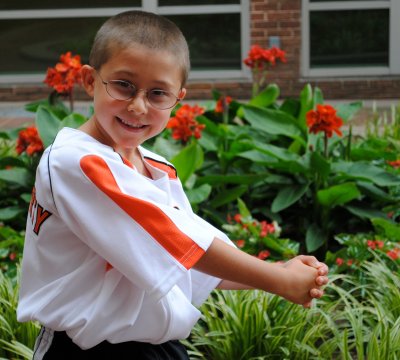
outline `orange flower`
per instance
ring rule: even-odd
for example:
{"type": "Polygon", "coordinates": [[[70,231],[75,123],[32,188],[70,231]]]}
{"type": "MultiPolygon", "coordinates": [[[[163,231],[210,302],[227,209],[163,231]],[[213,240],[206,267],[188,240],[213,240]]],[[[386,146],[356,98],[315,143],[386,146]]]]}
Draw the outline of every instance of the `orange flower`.
{"type": "Polygon", "coordinates": [[[307,112],[306,117],[307,126],[309,127],[309,132],[316,134],[320,132],[324,132],[327,137],[331,137],[334,131],[337,135],[342,136],[342,133],[339,128],[343,125],[343,121],[340,117],[336,116],[336,110],[332,106],[328,105],[317,105],[317,110],[311,110],[307,112]]]}
{"type": "Polygon", "coordinates": [[[81,84],[81,76],[80,71],[82,66],[79,54],[72,57],[71,51],[61,55],[60,58],[60,62],[56,64],[55,68],[48,68],[46,76],[44,82],[55,89],[59,93],[69,93],[72,91],[74,84],[81,84]]]}
{"type": "Polygon", "coordinates": [[[242,218],[241,214],[235,214],[233,218],[237,223],[241,223],[242,219],[242,218]]]}
{"type": "Polygon", "coordinates": [[[225,108],[228,108],[229,105],[232,101],[232,97],[228,96],[224,97],[222,97],[217,101],[216,106],[214,111],[217,113],[223,113],[225,108]]]}
{"type": "Polygon", "coordinates": [[[397,169],[398,168],[400,168],[400,159],[393,161],[388,161],[388,164],[393,167],[397,169]]]}
{"type": "Polygon", "coordinates": [[[29,156],[33,156],[36,153],[40,153],[44,149],[42,141],[39,136],[37,129],[33,126],[20,131],[19,134],[16,145],[16,150],[18,154],[20,154],[25,151],[29,156]]]}
{"type": "Polygon", "coordinates": [[[198,139],[201,137],[201,132],[205,127],[205,125],[199,123],[195,120],[197,116],[203,115],[205,109],[196,105],[192,107],[187,104],[185,104],[177,110],[174,117],[171,117],[166,127],[172,129],[172,137],[177,140],[182,140],[185,144],[189,138],[193,136],[198,139]]]}
{"type": "Polygon", "coordinates": [[[264,49],[257,45],[253,45],[250,50],[247,57],[244,61],[245,65],[253,69],[254,68],[261,70],[265,67],[269,65],[275,66],[277,60],[286,63],[287,61],[285,57],[286,52],[276,47],[273,47],[269,49],[264,49]]]}

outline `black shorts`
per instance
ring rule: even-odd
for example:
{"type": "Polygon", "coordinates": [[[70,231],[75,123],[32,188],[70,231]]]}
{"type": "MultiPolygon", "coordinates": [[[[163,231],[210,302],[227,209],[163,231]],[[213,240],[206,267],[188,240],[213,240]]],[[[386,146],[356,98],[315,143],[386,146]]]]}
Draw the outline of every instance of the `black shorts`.
{"type": "Polygon", "coordinates": [[[86,359],[133,360],[189,360],[188,354],[184,346],[178,340],[173,340],[160,344],[155,345],[147,343],[132,341],[122,343],[114,344],[104,341],[91,349],[83,350],[70,339],[65,332],[58,332],[47,329],[43,327],[37,339],[34,352],[33,360],[82,360],[86,359]]]}

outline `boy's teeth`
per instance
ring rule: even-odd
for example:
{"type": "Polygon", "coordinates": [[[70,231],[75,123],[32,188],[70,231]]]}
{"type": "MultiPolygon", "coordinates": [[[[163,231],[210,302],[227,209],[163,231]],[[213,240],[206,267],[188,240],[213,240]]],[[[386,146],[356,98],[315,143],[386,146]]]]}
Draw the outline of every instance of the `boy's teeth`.
{"type": "Polygon", "coordinates": [[[133,128],[140,128],[144,125],[134,125],[127,122],[122,119],[120,119],[121,122],[126,125],[133,128]]]}

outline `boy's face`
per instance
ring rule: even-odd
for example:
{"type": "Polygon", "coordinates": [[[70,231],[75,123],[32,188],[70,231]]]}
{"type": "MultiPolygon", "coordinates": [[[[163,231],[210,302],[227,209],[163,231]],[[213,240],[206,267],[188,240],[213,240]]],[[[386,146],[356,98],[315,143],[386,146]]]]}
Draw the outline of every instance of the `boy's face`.
{"type": "MultiPolygon", "coordinates": [[[[176,58],[170,53],[159,50],[153,50],[136,44],[131,47],[114,52],[113,56],[98,71],[87,65],[82,70],[83,84],[88,94],[94,98],[94,115],[88,122],[92,130],[91,134],[100,141],[118,150],[135,148],[148,139],[154,137],[164,129],[170,117],[172,109],[161,110],[150,104],[146,96],[146,91],[155,90],[154,94],[159,94],[158,90],[167,91],[180,98],[184,97],[186,90],[181,88],[182,77],[180,68],[177,64],[176,58]],[[132,84],[137,89],[146,89],[138,92],[131,100],[117,100],[110,96],[103,81],[108,82],[112,80],[119,80],[118,84],[124,86],[132,84]]],[[[110,93],[110,84],[108,89],[110,93]]]]}

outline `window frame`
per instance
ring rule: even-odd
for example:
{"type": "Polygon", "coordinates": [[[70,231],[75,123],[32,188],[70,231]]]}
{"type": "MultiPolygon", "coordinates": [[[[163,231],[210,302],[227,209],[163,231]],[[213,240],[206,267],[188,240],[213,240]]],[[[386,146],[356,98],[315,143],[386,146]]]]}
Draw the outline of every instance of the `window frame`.
{"type": "MultiPolygon", "coordinates": [[[[240,14],[241,50],[241,59],[245,58],[250,48],[250,0],[240,0],[240,4],[200,5],[158,6],[158,0],[142,0],[142,6],[128,7],[77,8],[67,9],[14,10],[0,10],[0,20],[43,19],[55,18],[102,17],[110,17],[121,12],[129,10],[140,10],[152,12],[165,16],[180,15],[226,14],[240,14]]],[[[241,68],[237,70],[191,70],[189,76],[189,80],[209,80],[240,79],[251,80],[251,73],[241,60],[241,68]]],[[[43,73],[21,74],[0,74],[0,84],[5,84],[9,83],[18,84],[29,84],[42,82],[46,72],[44,69],[43,73]]]]}
{"type": "Polygon", "coordinates": [[[334,1],[312,2],[309,0],[302,0],[302,26],[301,30],[302,34],[301,39],[301,70],[302,76],[308,78],[317,77],[356,76],[387,76],[400,74],[400,43],[396,41],[394,34],[400,34],[400,22],[395,20],[400,16],[400,0],[372,0],[350,1],[334,1]],[[314,69],[310,67],[310,11],[317,11],[347,10],[368,10],[372,9],[389,9],[389,66],[349,67],[330,67],[314,69]]]}

